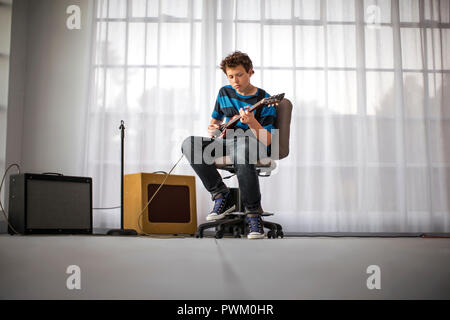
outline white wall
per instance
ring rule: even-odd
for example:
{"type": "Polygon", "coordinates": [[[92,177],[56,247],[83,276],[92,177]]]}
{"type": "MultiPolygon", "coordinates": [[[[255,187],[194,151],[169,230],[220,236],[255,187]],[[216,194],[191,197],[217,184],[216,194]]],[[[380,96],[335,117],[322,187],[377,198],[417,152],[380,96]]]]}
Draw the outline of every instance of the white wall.
{"type": "MultiPolygon", "coordinates": [[[[10,64],[6,138],[5,167],[13,163],[19,163],[22,172],[40,173],[45,172],[58,172],[68,175],[82,176],[84,155],[85,122],[88,87],[93,1],[87,0],[14,0],[12,8],[10,64]],[[78,5],[81,10],[81,30],[69,30],[66,26],[66,20],[69,16],[65,10],[70,5],[78,5]]],[[[4,224],[0,224],[0,232],[4,231],[4,224]]],[[[4,188],[8,195],[8,182],[4,188]]],[[[9,173],[17,173],[13,168],[9,173]]],[[[6,134],[2,133],[2,140],[6,134]]]]}
{"type": "MultiPolygon", "coordinates": [[[[8,98],[9,76],[10,45],[11,31],[12,0],[0,0],[0,169],[0,180],[5,169],[6,145],[6,132],[7,116],[8,98]]],[[[3,221],[3,216],[1,213],[0,222],[0,232],[4,231],[6,225],[3,221]]],[[[4,202],[5,190],[3,187],[0,197],[3,204],[4,202]]]]}
{"type": "Polygon", "coordinates": [[[0,0],[0,166],[3,168],[5,164],[6,140],[7,107],[8,93],[9,71],[10,43],[12,4],[4,0],[0,0]]]}
{"type": "Polygon", "coordinates": [[[93,1],[85,0],[14,0],[12,35],[15,46],[11,50],[11,56],[16,60],[11,65],[11,85],[10,92],[11,104],[14,108],[8,118],[8,134],[7,157],[8,162],[19,162],[23,172],[58,172],[68,175],[81,175],[83,170],[84,148],[84,133],[88,87],[91,34],[91,18],[93,1]],[[66,26],[67,17],[66,8],[74,4],[81,8],[81,30],[69,30],[66,26]]]}
{"type": "MultiPolygon", "coordinates": [[[[11,40],[10,72],[9,79],[8,108],[7,117],[7,132],[5,129],[6,139],[6,167],[13,163],[22,163],[22,156],[23,114],[25,87],[26,65],[26,57],[27,9],[27,1],[19,0],[15,0],[13,4],[11,28],[12,33],[11,40]]],[[[9,186],[6,183],[6,188],[9,186]]]]}

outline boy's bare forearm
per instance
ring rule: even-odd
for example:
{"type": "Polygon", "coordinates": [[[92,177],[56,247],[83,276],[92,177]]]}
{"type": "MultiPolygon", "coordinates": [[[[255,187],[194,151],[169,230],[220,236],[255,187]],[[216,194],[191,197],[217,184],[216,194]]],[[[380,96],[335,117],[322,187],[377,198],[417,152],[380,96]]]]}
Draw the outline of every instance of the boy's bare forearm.
{"type": "Polygon", "coordinates": [[[270,132],[263,127],[262,126],[255,118],[253,122],[248,123],[249,126],[256,138],[265,145],[268,146],[271,144],[271,140],[272,136],[270,132]]]}

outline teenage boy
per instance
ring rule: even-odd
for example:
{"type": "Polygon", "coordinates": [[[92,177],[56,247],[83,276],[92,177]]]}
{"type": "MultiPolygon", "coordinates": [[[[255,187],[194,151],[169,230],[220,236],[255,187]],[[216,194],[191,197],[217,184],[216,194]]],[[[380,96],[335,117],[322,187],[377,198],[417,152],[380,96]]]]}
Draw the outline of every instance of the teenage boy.
{"type": "Polygon", "coordinates": [[[263,90],[252,85],[250,81],[254,72],[252,62],[247,54],[236,51],[228,56],[221,62],[220,67],[227,77],[229,85],[222,87],[219,91],[208,129],[209,138],[191,136],[184,140],[182,150],[187,159],[207,190],[211,193],[214,206],[207,218],[208,221],[221,219],[236,208],[231,201],[229,189],[224,183],[214,163],[205,159],[205,150],[215,150],[206,154],[214,159],[227,155],[233,161],[245,210],[248,229],[248,239],[255,239],[265,238],[262,219],[261,197],[258,177],[255,167],[256,160],[270,156],[272,137],[271,131],[275,129],[276,109],[272,106],[263,106],[260,112],[249,112],[248,109],[262,99],[271,96],[263,90]],[[233,133],[226,134],[225,138],[214,138],[224,119],[228,121],[236,115],[241,117],[233,133]]]}

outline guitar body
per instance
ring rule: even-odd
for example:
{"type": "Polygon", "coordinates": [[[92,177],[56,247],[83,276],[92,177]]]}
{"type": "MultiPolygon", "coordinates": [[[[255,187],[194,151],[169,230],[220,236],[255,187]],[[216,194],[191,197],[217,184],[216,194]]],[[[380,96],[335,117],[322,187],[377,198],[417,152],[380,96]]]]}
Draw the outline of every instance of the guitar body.
{"type": "Polygon", "coordinates": [[[221,131],[220,135],[217,137],[223,139],[227,136],[226,135],[227,130],[234,129],[239,120],[238,121],[238,117],[240,120],[240,116],[239,115],[235,115],[234,117],[230,119],[227,123],[223,124],[220,125],[219,131],[221,131]],[[236,118],[237,120],[235,121],[236,118]]]}

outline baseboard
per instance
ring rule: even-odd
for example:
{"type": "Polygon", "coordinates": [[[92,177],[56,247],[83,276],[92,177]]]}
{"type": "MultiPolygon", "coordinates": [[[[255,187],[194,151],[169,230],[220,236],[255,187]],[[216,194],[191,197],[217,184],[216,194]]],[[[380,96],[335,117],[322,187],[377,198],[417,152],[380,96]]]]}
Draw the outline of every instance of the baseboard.
{"type": "Polygon", "coordinates": [[[290,237],[384,237],[388,238],[397,237],[420,237],[424,238],[439,237],[450,237],[450,233],[442,233],[410,232],[349,232],[319,232],[315,233],[293,232],[284,232],[285,236],[290,237]]]}
{"type": "MultiPolygon", "coordinates": [[[[401,233],[367,232],[316,232],[312,233],[308,232],[284,232],[284,237],[337,237],[335,238],[344,237],[358,237],[365,238],[363,237],[371,238],[369,237],[378,238],[450,238],[450,233],[427,233],[423,232],[417,233],[409,233],[407,232],[401,233]]],[[[205,230],[204,233],[205,236],[215,236],[215,231],[208,230],[210,231],[205,230]]]]}
{"type": "MultiPolygon", "coordinates": [[[[94,228],[93,230],[93,234],[96,235],[106,235],[106,234],[111,228],[94,228]]],[[[0,221],[0,234],[5,234],[8,232],[7,223],[6,221],[0,221]]]]}

